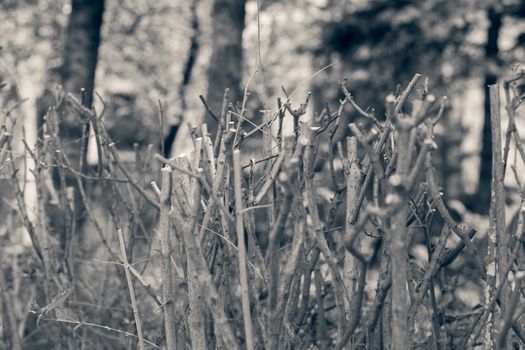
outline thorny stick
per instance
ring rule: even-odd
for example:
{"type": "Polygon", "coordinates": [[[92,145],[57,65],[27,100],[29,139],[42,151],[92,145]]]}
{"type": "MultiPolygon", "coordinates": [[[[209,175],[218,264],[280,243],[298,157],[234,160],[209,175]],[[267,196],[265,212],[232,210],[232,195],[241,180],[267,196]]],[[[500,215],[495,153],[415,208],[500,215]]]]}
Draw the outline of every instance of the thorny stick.
{"type": "MultiPolygon", "coordinates": [[[[351,218],[358,194],[360,174],[360,170],[358,165],[357,142],[355,136],[347,139],[347,153],[345,171],[347,177],[346,190],[347,195],[346,202],[347,207],[345,224],[346,228],[346,236],[349,237],[351,233],[351,218]]],[[[345,300],[344,306],[345,308],[345,321],[349,320],[355,312],[353,300],[359,299],[358,290],[358,282],[360,270],[360,262],[349,252],[345,250],[343,273],[343,280],[348,291],[350,302],[345,300]]],[[[357,250],[360,251],[360,239],[357,237],[357,250]]]]}
{"type": "Polygon", "coordinates": [[[161,181],[160,210],[159,229],[161,237],[162,274],[162,297],[166,339],[166,345],[168,350],[175,350],[177,342],[176,339],[175,320],[175,315],[171,261],[170,257],[172,252],[171,241],[171,232],[170,228],[171,224],[169,214],[171,207],[171,196],[172,184],[171,169],[168,165],[161,169],[161,181]]]}
{"type": "Polygon", "coordinates": [[[234,183],[235,200],[236,208],[236,224],[237,240],[239,263],[241,291],[243,316],[247,350],[254,350],[252,323],[249,298],[248,289],[248,278],[246,264],[246,249],[244,235],[243,212],[243,203],[241,183],[241,176],[240,151],[237,149],[233,151],[234,183]]]}
{"type": "MultiPolygon", "coordinates": [[[[490,227],[489,228],[489,250],[487,256],[487,282],[490,294],[496,286],[496,280],[501,281],[507,277],[502,274],[507,268],[509,258],[508,254],[509,244],[508,236],[505,231],[505,192],[504,185],[501,134],[501,125],[500,104],[499,85],[489,85],[491,125],[492,149],[492,169],[491,196],[489,216],[490,227]],[[496,239],[495,243],[496,251],[496,262],[499,276],[494,276],[494,284],[492,280],[491,262],[489,257],[493,235],[496,239]]],[[[507,285],[503,285],[500,295],[500,301],[501,311],[503,314],[507,313],[507,309],[510,297],[510,290],[507,285]]],[[[506,343],[505,349],[511,347],[511,342],[509,338],[501,340],[506,343]]],[[[497,339],[493,338],[492,343],[497,339]]],[[[494,321],[494,313],[492,318],[494,321]]]]}
{"type": "MultiPolygon", "coordinates": [[[[180,224],[186,252],[186,258],[191,260],[197,272],[197,282],[201,287],[206,298],[207,303],[213,316],[214,321],[218,331],[226,348],[235,350],[239,348],[229,320],[224,310],[224,300],[218,292],[206,263],[199,244],[196,241],[196,237],[193,226],[196,226],[197,220],[197,214],[201,207],[198,204],[194,206],[192,215],[194,220],[189,224],[187,214],[180,213],[175,210],[170,210],[170,215],[180,224]]],[[[200,183],[196,182],[194,203],[199,203],[198,199],[202,195],[200,183]]]]}

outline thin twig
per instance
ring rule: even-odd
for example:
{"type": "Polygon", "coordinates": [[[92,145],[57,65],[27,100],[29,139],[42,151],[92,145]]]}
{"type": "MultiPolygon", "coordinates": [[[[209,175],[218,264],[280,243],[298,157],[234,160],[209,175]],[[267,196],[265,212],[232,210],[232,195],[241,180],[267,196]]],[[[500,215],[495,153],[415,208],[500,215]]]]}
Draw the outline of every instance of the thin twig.
{"type": "Polygon", "coordinates": [[[240,151],[237,149],[233,151],[234,185],[236,212],[236,226],[238,249],[241,291],[243,316],[247,350],[254,350],[252,322],[249,298],[248,280],[246,264],[246,249],[244,235],[243,212],[243,204],[241,182],[241,174],[240,151]]]}
{"type": "Polygon", "coordinates": [[[124,265],[126,279],[130,296],[131,303],[137,332],[138,344],[140,350],[144,350],[144,341],[142,333],[142,329],[140,317],[132,279],[131,274],[129,269],[130,265],[128,261],[122,230],[118,229],[117,231],[120,248],[121,254],[121,258],[124,265]]]}

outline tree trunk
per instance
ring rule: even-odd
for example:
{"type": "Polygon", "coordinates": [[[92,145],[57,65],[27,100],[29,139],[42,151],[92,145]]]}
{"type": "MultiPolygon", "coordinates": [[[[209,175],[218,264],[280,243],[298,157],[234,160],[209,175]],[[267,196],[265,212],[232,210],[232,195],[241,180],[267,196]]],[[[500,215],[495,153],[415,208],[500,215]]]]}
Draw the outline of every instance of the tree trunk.
{"type": "MultiPolygon", "coordinates": [[[[86,106],[90,107],[93,99],[94,80],[98,57],[98,51],[100,43],[100,35],[104,6],[104,0],[72,0],[72,9],[66,34],[66,38],[64,50],[64,60],[62,68],[60,72],[60,80],[66,92],[72,93],[78,96],[83,88],[83,90],[81,98],[86,106]]],[[[71,136],[80,136],[81,127],[75,117],[69,114],[64,122],[64,131],[69,132],[71,136]]]]}
{"type": "Polygon", "coordinates": [[[197,10],[199,0],[192,0],[190,5],[191,19],[191,26],[192,32],[187,56],[183,71],[183,79],[178,89],[178,93],[180,102],[180,108],[179,123],[168,125],[167,133],[164,138],[162,148],[161,150],[165,157],[171,157],[177,155],[175,147],[175,140],[179,133],[179,129],[184,120],[184,116],[188,110],[188,106],[186,96],[187,89],[192,79],[194,69],[197,63],[197,59],[199,54],[202,31],[197,10]]]}
{"type": "MultiPolygon", "coordinates": [[[[84,106],[91,108],[93,97],[94,82],[97,63],[99,46],[101,41],[101,30],[104,7],[104,0],[71,0],[71,11],[65,37],[62,67],[56,70],[48,72],[49,80],[53,81],[44,92],[38,103],[38,121],[41,122],[48,109],[56,104],[53,92],[57,84],[61,84],[66,93],[71,93],[83,102],[84,106]]],[[[53,169],[53,180],[61,195],[59,205],[48,208],[54,231],[58,233],[63,256],[66,256],[68,242],[74,233],[76,227],[81,227],[84,215],[84,205],[81,200],[75,177],[57,167],[53,169]],[[68,186],[74,190],[74,202],[72,208],[66,195],[68,186]]],[[[80,167],[84,167],[87,147],[81,151],[81,140],[89,135],[86,121],[82,121],[77,113],[64,101],[57,110],[59,118],[59,130],[56,131],[59,137],[61,150],[66,154],[74,170],[81,171],[80,167]]]]}
{"type": "MultiPolygon", "coordinates": [[[[242,89],[241,85],[243,69],[243,53],[242,38],[245,22],[245,0],[215,0],[212,13],[213,29],[213,49],[208,74],[209,81],[207,97],[208,106],[215,112],[220,111],[225,87],[229,89],[230,101],[234,103],[242,100],[242,89]]],[[[212,136],[217,128],[217,123],[211,119],[209,115],[206,115],[205,120],[208,124],[210,132],[212,136]]]]}
{"type": "Polygon", "coordinates": [[[98,57],[98,51],[100,43],[100,34],[102,23],[102,18],[104,7],[104,0],[72,0],[72,10],[67,31],[66,37],[64,61],[61,74],[61,78],[65,89],[78,94],[81,88],[85,88],[85,105],[91,105],[95,74],[98,57]]]}
{"type": "Polygon", "coordinates": [[[491,178],[492,166],[492,147],[491,134],[490,113],[489,86],[497,82],[497,75],[495,67],[497,67],[499,50],[498,45],[498,41],[500,30],[502,26],[502,14],[491,7],[487,14],[489,22],[487,41],[485,48],[485,56],[488,63],[488,68],[485,74],[484,87],[485,91],[484,108],[484,121],[482,135],[482,145],[480,165],[480,170],[478,186],[477,198],[474,202],[475,204],[473,209],[477,212],[483,214],[487,214],[490,204],[491,178]]]}

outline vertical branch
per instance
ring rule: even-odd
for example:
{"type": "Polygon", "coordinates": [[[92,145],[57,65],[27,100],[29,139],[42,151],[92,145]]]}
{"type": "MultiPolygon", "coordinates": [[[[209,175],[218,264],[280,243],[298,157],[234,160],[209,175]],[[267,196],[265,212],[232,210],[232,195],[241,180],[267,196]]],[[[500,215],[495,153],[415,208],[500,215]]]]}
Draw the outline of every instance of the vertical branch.
{"type": "Polygon", "coordinates": [[[121,254],[121,258],[124,265],[126,278],[130,296],[137,331],[138,345],[140,350],[144,350],[144,341],[142,333],[141,321],[140,318],[133,283],[131,277],[130,268],[131,266],[128,261],[125,244],[121,228],[117,230],[121,254]]]}
{"type": "Polygon", "coordinates": [[[385,332],[386,343],[389,343],[390,338],[388,335],[390,314],[389,309],[390,303],[387,298],[389,296],[388,292],[392,284],[391,263],[391,247],[391,236],[389,232],[385,232],[383,236],[383,244],[381,262],[379,269],[379,278],[377,282],[376,293],[374,302],[368,314],[366,325],[366,331],[362,333],[356,343],[359,344],[364,343],[367,339],[369,343],[373,341],[376,343],[381,341],[382,334],[381,330],[378,326],[381,322],[381,318],[383,318],[383,323],[386,323],[385,332]]]}
{"type": "MultiPolygon", "coordinates": [[[[215,331],[217,336],[221,337],[226,349],[239,349],[236,338],[232,329],[229,318],[226,315],[224,297],[219,294],[211,274],[199,243],[196,240],[198,230],[197,219],[201,207],[199,198],[203,195],[201,184],[202,181],[202,169],[199,169],[197,175],[201,180],[195,183],[195,185],[192,202],[196,204],[191,208],[188,200],[181,196],[177,199],[178,205],[173,207],[169,214],[175,219],[177,232],[181,234],[184,242],[183,244],[188,262],[188,266],[193,266],[196,272],[192,276],[196,286],[200,287],[201,295],[204,297],[213,317],[215,331]]],[[[183,167],[179,167],[179,171],[183,169],[183,167]]]]}
{"type": "MultiPolygon", "coordinates": [[[[500,274],[500,281],[503,277],[501,274],[505,271],[508,264],[508,235],[504,232],[505,220],[505,201],[502,152],[501,129],[500,103],[499,90],[499,85],[490,85],[491,113],[491,120],[492,140],[493,148],[492,153],[493,165],[492,186],[493,190],[491,196],[491,207],[493,204],[496,223],[496,227],[498,247],[498,271],[500,274]]],[[[504,306],[508,298],[508,290],[502,294],[502,302],[504,306]]]]}
{"type": "Polygon", "coordinates": [[[305,137],[300,137],[297,143],[306,142],[306,146],[303,158],[304,186],[304,195],[308,214],[311,220],[310,226],[318,246],[325,259],[336,282],[336,302],[338,306],[338,311],[344,315],[344,298],[348,299],[348,294],[344,286],[343,280],[340,269],[338,268],[336,260],[332,253],[324,235],[323,225],[320,218],[315,197],[315,191],[313,179],[314,177],[314,167],[316,151],[317,132],[319,128],[304,126],[305,137]]]}
{"type": "MultiPolygon", "coordinates": [[[[225,178],[223,175],[226,168],[226,154],[224,140],[221,140],[221,143],[217,160],[209,163],[209,170],[213,179],[212,186],[212,194],[217,194],[221,199],[220,193],[221,189],[224,185],[225,178]],[[216,162],[216,169],[213,164],[216,162]]],[[[204,214],[204,218],[202,219],[200,232],[198,237],[200,242],[202,240],[210,220],[214,215],[217,203],[213,202],[210,202],[204,214]]],[[[207,157],[213,157],[213,154],[208,154],[207,157]]]]}
{"type": "MultiPolygon", "coordinates": [[[[406,222],[407,214],[407,207],[402,202],[404,196],[398,195],[396,199],[400,205],[393,219],[392,226],[391,255],[392,265],[392,337],[394,350],[402,350],[408,348],[408,322],[407,292],[406,288],[407,278],[407,248],[406,244],[407,238],[406,222]]],[[[407,179],[412,155],[408,152],[411,148],[410,141],[410,130],[402,124],[403,120],[396,120],[398,126],[398,159],[396,175],[397,185],[404,185],[407,179]]],[[[395,182],[393,177],[390,182],[395,182]]]]}
{"type": "MultiPolygon", "coordinates": [[[[279,285],[280,285],[279,292],[281,296],[277,305],[276,310],[277,315],[275,318],[276,328],[282,332],[285,331],[290,343],[292,348],[294,347],[293,343],[297,343],[297,339],[294,332],[289,332],[291,326],[286,318],[286,310],[291,310],[292,296],[293,298],[291,289],[294,282],[299,284],[299,264],[303,256],[304,236],[302,233],[304,229],[299,234],[295,233],[293,239],[292,247],[288,252],[288,259],[281,271],[279,285]]],[[[299,228],[304,227],[302,222],[298,224],[299,228]]]]}
{"type": "Polygon", "coordinates": [[[292,194],[289,189],[284,195],[284,198],[280,204],[279,213],[276,219],[269,236],[268,258],[270,274],[269,297],[269,301],[270,315],[268,319],[269,335],[269,348],[272,350],[277,350],[279,347],[279,337],[280,329],[278,328],[279,322],[279,317],[281,310],[277,308],[278,302],[280,262],[279,245],[282,236],[284,232],[286,221],[289,215],[292,202],[292,194]]]}
{"type": "MultiPolygon", "coordinates": [[[[489,306],[490,301],[493,297],[495,291],[496,277],[496,246],[497,242],[496,231],[496,227],[495,208],[492,202],[492,198],[491,197],[490,216],[490,224],[488,236],[488,245],[486,259],[485,263],[486,267],[486,281],[484,292],[484,299],[485,307],[489,306]]],[[[485,349],[489,349],[493,343],[494,329],[494,319],[492,310],[487,310],[488,318],[483,329],[483,341],[485,349]]]]}
{"type": "Polygon", "coordinates": [[[317,313],[317,334],[318,332],[317,340],[317,344],[321,349],[325,349],[327,344],[327,338],[326,321],[324,301],[323,294],[323,289],[324,281],[322,277],[321,272],[319,268],[317,268],[314,273],[314,278],[316,295],[317,313]]]}
{"type": "Polygon", "coordinates": [[[241,181],[241,175],[240,152],[237,148],[233,153],[234,181],[234,187],[236,210],[236,225],[239,265],[242,302],[243,317],[246,341],[246,348],[249,350],[253,350],[254,346],[253,341],[253,335],[249,296],[248,282],[246,262],[246,248],[244,236],[243,211],[243,205],[241,181]]]}
{"type": "MultiPolygon", "coordinates": [[[[268,111],[264,111],[264,131],[263,138],[264,156],[268,157],[274,154],[272,145],[273,141],[272,125],[271,123],[272,117],[268,111]]],[[[268,224],[271,228],[273,223],[275,212],[275,207],[274,200],[275,194],[274,190],[276,186],[272,185],[267,195],[268,205],[267,216],[268,214],[268,224]]],[[[271,161],[267,161],[265,165],[265,171],[270,171],[271,167],[271,161]]]]}
{"type": "Polygon", "coordinates": [[[162,286],[163,308],[167,349],[170,350],[175,350],[176,346],[175,313],[174,307],[172,274],[171,263],[171,251],[172,251],[170,235],[170,220],[169,213],[171,205],[171,169],[168,165],[161,169],[161,182],[160,207],[160,220],[159,227],[161,238],[162,274],[162,286]]]}
{"type": "MultiPolygon", "coordinates": [[[[193,259],[187,259],[187,273],[188,285],[189,309],[188,322],[192,349],[203,350],[208,348],[206,342],[205,311],[202,296],[202,289],[199,283],[199,270],[198,266],[193,259]]],[[[196,232],[199,226],[195,224],[197,219],[197,214],[200,207],[200,194],[198,193],[199,181],[197,178],[190,178],[185,174],[180,174],[177,179],[183,179],[182,182],[189,183],[190,189],[187,194],[187,200],[181,196],[177,198],[179,205],[187,220],[184,224],[177,227],[177,230],[183,230],[197,237],[197,232],[194,233],[193,224],[196,232]],[[193,213],[191,217],[189,213],[193,213]]],[[[196,138],[194,156],[191,162],[193,170],[197,171],[200,157],[200,148],[201,138],[196,138]]],[[[188,168],[189,163],[181,163],[184,170],[188,168]]],[[[212,204],[209,204],[207,209],[212,215],[212,204]]],[[[197,243],[197,249],[202,252],[198,240],[197,243]]]]}
{"type": "MultiPolygon", "coordinates": [[[[269,293],[269,311],[268,324],[269,344],[268,348],[274,350],[280,349],[279,343],[286,308],[289,296],[289,290],[293,279],[296,275],[296,270],[302,249],[303,241],[304,236],[294,234],[292,250],[288,253],[288,261],[281,270],[280,263],[279,244],[285,231],[287,219],[293,206],[293,199],[297,194],[297,177],[301,163],[300,159],[304,150],[305,144],[301,139],[297,144],[295,151],[293,150],[295,137],[291,135],[285,139],[284,144],[286,157],[286,161],[279,175],[279,181],[284,187],[277,217],[269,235],[268,257],[270,274],[269,293]]],[[[297,230],[303,225],[301,209],[292,211],[296,213],[297,230]]],[[[284,322],[286,327],[288,322],[284,322]]]]}
{"type": "MultiPolygon", "coordinates": [[[[359,196],[359,188],[360,172],[357,157],[357,141],[355,137],[347,138],[347,165],[345,170],[347,178],[346,187],[347,194],[346,203],[346,219],[345,223],[346,227],[346,237],[350,239],[353,224],[352,223],[352,214],[355,210],[358,194],[359,196]]],[[[345,287],[349,294],[349,299],[352,300],[355,296],[358,277],[358,268],[356,259],[349,251],[345,251],[343,274],[343,280],[345,284],[345,287]]],[[[351,302],[345,301],[345,317],[348,321],[353,310],[351,308],[351,302]]],[[[357,250],[359,250],[359,237],[356,241],[357,250]]]]}
{"type": "MultiPolygon", "coordinates": [[[[506,268],[508,261],[508,243],[504,229],[505,220],[502,157],[500,105],[499,92],[499,85],[489,85],[490,101],[491,124],[492,138],[492,174],[489,217],[489,244],[486,263],[487,269],[487,286],[485,292],[485,301],[492,300],[495,290],[497,274],[500,273],[499,279],[507,277],[501,275],[506,268]]],[[[485,327],[484,334],[484,345],[486,349],[491,348],[495,345],[494,330],[494,314],[492,310],[487,310],[493,314],[489,319],[485,327]]],[[[509,295],[508,288],[503,288],[501,296],[502,313],[505,313],[509,295]]]]}

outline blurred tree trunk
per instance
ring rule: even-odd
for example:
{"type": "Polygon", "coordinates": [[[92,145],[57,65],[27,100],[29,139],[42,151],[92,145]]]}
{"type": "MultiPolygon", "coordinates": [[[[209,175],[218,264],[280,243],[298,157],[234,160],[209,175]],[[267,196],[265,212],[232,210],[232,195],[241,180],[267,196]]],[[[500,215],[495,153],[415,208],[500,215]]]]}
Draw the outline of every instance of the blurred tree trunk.
{"type": "MultiPolygon", "coordinates": [[[[55,104],[55,91],[57,85],[62,85],[66,93],[72,93],[90,107],[92,103],[95,75],[101,38],[100,34],[104,9],[104,0],[71,0],[71,10],[64,40],[63,62],[61,66],[52,68],[47,72],[49,84],[37,102],[37,111],[39,124],[49,108],[55,104]]],[[[59,134],[68,141],[75,142],[69,149],[77,148],[79,139],[82,133],[82,126],[78,117],[75,113],[63,111],[63,118],[59,134]]],[[[78,153],[76,159],[71,159],[74,165],[78,165],[78,153]]]]}
{"type": "MultiPolygon", "coordinates": [[[[56,106],[55,93],[57,84],[62,85],[65,91],[73,94],[83,101],[84,105],[91,107],[98,53],[101,38],[100,33],[104,8],[104,0],[71,0],[71,11],[64,39],[63,61],[61,66],[48,68],[47,74],[49,82],[37,102],[35,116],[40,127],[47,112],[50,107],[56,106]]],[[[54,184],[60,191],[59,204],[51,200],[45,202],[45,209],[50,227],[48,232],[59,239],[60,249],[53,258],[58,264],[57,269],[65,272],[70,284],[73,280],[73,269],[78,270],[79,263],[72,263],[70,259],[71,243],[74,233],[79,231],[85,216],[84,209],[74,177],[65,173],[65,184],[57,173],[64,170],[54,166],[43,177],[53,176],[54,184]],[[66,186],[70,186],[75,190],[73,208],[70,205],[66,186]]],[[[76,113],[62,103],[57,112],[61,115],[59,134],[61,147],[70,159],[72,167],[77,171],[80,158],[80,141],[84,125],[76,113]]],[[[64,330],[58,327],[52,327],[47,333],[46,342],[40,347],[47,348],[71,348],[71,339],[58,336],[64,330]]],[[[51,301],[51,297],[45,289],[43,283],[37,287],[35,300],[40,304],[45,305],[51,301]]],[[[27,322],[24,335],[33,334],[38,327],[36,317],[30,317],[27,322]]],[[[55,254],[47,248],[46,253],[55,254]]],[[[43,191],[53,192],[46,187],[43,191]]]]}
{"type": "MultiPolygon", "coordinates": [[[[78,96],[83,89],[82,97],[80,96],[86,106],[91,107],[93,98],[93,94],[95,75],[98,57],[98,51],[100,44],[100,35],[104,6],[104,0],[71,0],[72,9],[66,34],[63,65],[60,71],[60,80],[66,92],[70,92],[78,96]]],[[[63,124],[63,128],[64,136],[74,137],[78,138],[81,134],[81,126],[76,116],[68,113],[63,124]]]]}
{"type": "Polygon", "coordinates": [[[485,55],[488,68],[485,73],[484,86],[485,91],[484,106],[484,121],[482,135],[482,144],[479,179],[477,197],[474,201],[474,210],[479,213],[484,214],[488,213],[490,200],[492,163],[492,148],[491,133],[490,116],[489,85],[497,83],[498,52],[499,54],[498,40],[502,23],[502,13],[498,11],[494,8],[490,7],[487,13],[489,24],[485,49],[485,55]]]}
{"type": "MultiPolygon", "coordinates": [[[[62,85],[66,93],[72,93],[88,107],[92,106],[95,74],[101,37],[101,30],[104,7],[104,0],[71,0],[71,11],[64,39],[63,61],[61,66],[48,71],[48,76],[50,83],[39,100],[37,110],[39,123],[41,123],[48,109],[56,104],[54,94],[57,84],[62,85]]],[[[65,256],[68,243],[74,233],[74,228],[82,225],[84,214],[84,204],[82,203],[75,178],[67,173],[60,174],[61,169],[55,168],[52,175],[55,185],[61,194],[65,194],[66,187],[71,186],[74,190],[74,204],[71,209],[68,196],[61,196],[59,206],[51,205],[48,209],[53,229],[59,236],[62,252],[65,256]]],[[[81,171],[80,164],[84,165],[85,151],[81,152],[81,141],[83,132],[87,133],[87,126],[73,110],[63,102],[57,111],[60,119],[60,123],[58,133],[62,150],[68,157],[73,168],[81,171]]]]}
{"type": "Polygon", "coordinates": [[[180,114],[177,123],[168,125],[166,136],[164,138],[161,150],[165,157],[176,156],[175,144],[175,140],[179,132],[180,124],[183,123],[185,113],[187,113],[188,107],[186,96],[187,89],[192,79],[195,66],[196,66],[200,48],[200,43],[202,32],[197,9],[199,1],[197,0],[192,0],[190,5],[191,21],[190,19],[191,31],[190,44],[186,61],[184,65],[182,81],[178,89],[178,94],[180,101],[180,114]]]}
{"type": "MultiPolygon", "coordinates": [[[[241,85],[243,72],[243,54],[242,37],[245,24],[245,0],[215,0],[212,13],[213,28],[212,35],[213,49],[208,74],[209,82],[207,96],[207,102],[211,109],[216,112],[220,111],[225,87],[229,89],[230,101],[234,103],[242,100],[242,89],[241,85]]],[[[205,120],[208,124],[210,132],[212,136],[217,128],[217,123],[206,114],[205,120]]]]}
{"type": "Polygon", "coordinates": [[[61,72],[61,77],[64,88],[68,91],[78,93],[82,88],[86,89],[85,100],[86,105],[91,105],[95,74],[98,57],[98,51],[100,44],[100,35],[104,6],[104,0],[72,0],[72,9],[67,30],[65,46],[64,60],[61,72]]]}

